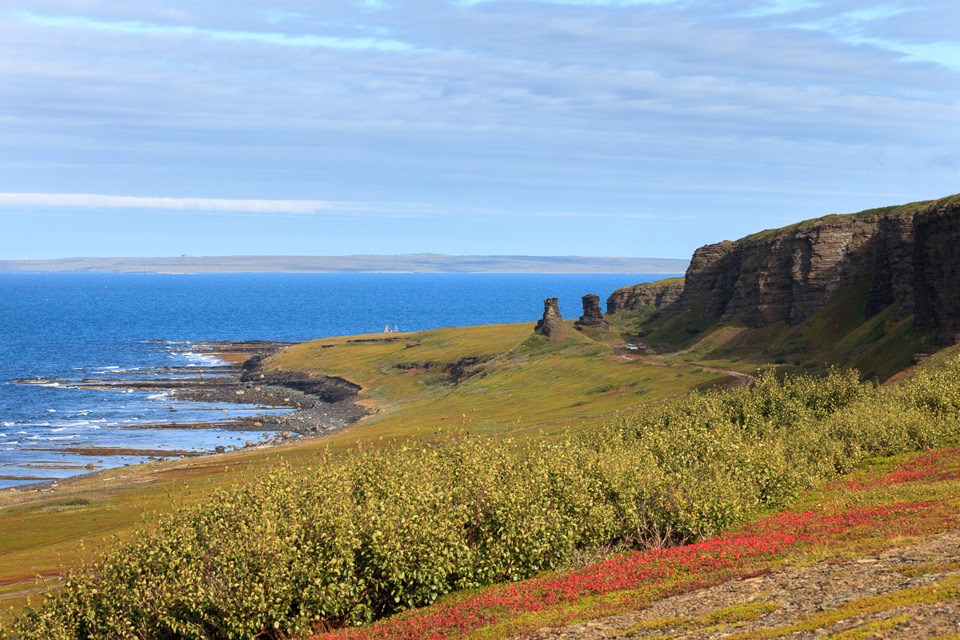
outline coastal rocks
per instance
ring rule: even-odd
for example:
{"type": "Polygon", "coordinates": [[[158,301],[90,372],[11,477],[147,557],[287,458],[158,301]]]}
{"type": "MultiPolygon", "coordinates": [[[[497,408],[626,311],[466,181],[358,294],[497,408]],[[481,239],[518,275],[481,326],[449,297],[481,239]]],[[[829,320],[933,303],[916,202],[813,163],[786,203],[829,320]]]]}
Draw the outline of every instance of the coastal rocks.
{"type": "Polygon", "coordinates": [[[537,324],[534,331],[548,338],[558,338],[564,335],[567,330],[560,313],[557,298],[549,298],[544,301],[544,310],[542,318],[537,324]]]}
{"type": "MultiPolygon", "coordinates": [[[[266,429],[273,431],[287,431],[310,436],[328,433],[350,426],[368,414],[367,410],[356,402],[357,396],[351,383],[337,379],[333,382],[327,379],[302,382],[301,386],[304,390],[268,383],[271,374],[265,373],[264,378],[255,384],[248,382],[224,381],[215,386],[204,386],[175,392],[178,398],[205,402],[240,402],[268,407],[290,407],[296,411],[280,414],[264,414],[235,421],[229,426],[224,424],[223,428],[234,428],[243,430],[266,429]],[[244,391],[243,395],[238,395],[236,391],[244,391]],[[320,395],[309,392],[318,390],[320,395]]],[[[277,376],[277,380],[283,380],[285,376],[277,376]]]]}
{"type": "MultiPolygon", "coordinates": [[[[332,376],[314,376],[271,369],[269,358],[284,344],[257,343],[258,349],[246,360],[234,359],[235,367],[217,369],[222,374],[212,380],[191,382],[188,386],[171,390],[177,398],[205,402],[243,403],[265,407],[288,407],[296,411],[281,413],[267,413],[222,424],[240,430],[261,429],[289,434],[275,436],[269,443],[276,444],[301,435],[315,436],[333,432],[354,424],[368,414],[368,410],[357,402],[361,387],[343,378],[332,376]],[[228,372],[234,375],[223,376],[228,372]]],[[[218,349],[228,349],[230,345],[226,343],[218,349]]],[[[256,446],[265,443],[252,443],[256,446]]]]}
{"type": "Polygon", "coordinates": [[[574,323],[574,327],[581,331],[586,328],[607,328],[608,326],[604,319],[600,304],[600,299],[598,295],[594,294],[588,294],[582,297],[583,315],[574,323]]]}
{"type": "Polygon", "coordinates": [[[271,418],[264,423],[274,429],[283,429],[302,434],[319,435],[342,429],[355,423],[368,414],[368,410],[356,402],[362,387],[343,378],[335,376],[312,376],[297,372],[278,371],[268,368],[266,359],[261,358],[245,363],[240,379],[247,393],[254,393],[259,397],[271,397],[276,399],[275,403],[298,408],[295,412],[271,418]]]}
{"type": "Polygon", "coordinates": [[[267,425],[274,429],[281,429],[311,437],[335,432],[354,424],[369,413],[364,407],[353,402],[344,401],[336,403],[319,403],[313,407],[301,409],[295,412],[280,416],[267,425]]]}
{"type": "Polygon", "coordinates": [[[334,376],[309,376],[305,374],[285,372],[270,371],[257,373],[246,372],[240,380],[246,382],[252,379],[262,386],[280,387],[302,393],[328,403],[335,403],[355,398],[361,387],[345,379],[334,376]]]}
{"type": "Polygon", "coordinates": [[[616,290],[607,298],[607,314],[613,314],[629,310],[640,310],[653,305],[658,311],[668,308],[680,297],[684,289],[684,281],[682,277],[648,283],[644,283],[616,290]]]}

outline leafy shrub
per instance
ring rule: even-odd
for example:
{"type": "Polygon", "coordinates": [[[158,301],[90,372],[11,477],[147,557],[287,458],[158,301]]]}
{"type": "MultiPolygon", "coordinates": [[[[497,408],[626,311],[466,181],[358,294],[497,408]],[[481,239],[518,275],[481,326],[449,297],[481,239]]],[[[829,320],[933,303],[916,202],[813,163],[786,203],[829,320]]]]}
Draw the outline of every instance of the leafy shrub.
{"type": "Polygon", "coordinates": [[[615,419],[589,434],[539,442],[492,441],[451,435],[434,442],[320,457],[312,469],[283,466],[146,527],[94,565],[70,572],[64,588],[14,622],[14,634],[25,639],[124,638],[183,639],[282,638],[324,628],[362,624],[404,609],[426,605],[450,591],[529,577],[591,550],[626,545],[640,548],[676,544],[716,533],[760,509],[781,506],[802,490],[844,472],[864,458],[954,443],[960,435],[960,362],[959,358],[935,370],[922,371],[904,385],[883,388],[860,382],[855,372],[832,371],[823,378],[796,376],[779,380],[771,371],[761,374],[753,387],[695,394],[615,419]]]}

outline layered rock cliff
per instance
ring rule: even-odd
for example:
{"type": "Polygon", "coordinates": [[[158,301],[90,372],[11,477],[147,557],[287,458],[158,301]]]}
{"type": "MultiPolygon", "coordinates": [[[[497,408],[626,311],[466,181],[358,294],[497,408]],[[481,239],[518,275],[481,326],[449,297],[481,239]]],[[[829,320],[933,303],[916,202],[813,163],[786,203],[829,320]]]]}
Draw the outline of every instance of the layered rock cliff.
{"type": "Polygon", "coordinates": [[[608,313],[654,304],[666,317],[685,311],[726,322],[738,320],[755,329],[779,322],[796,325],[808,319],[830,301],[842,286],[861,283],[870,286],[864,314],[868,319],[895,304],[897,317],[914,314],[916,330],[929,333],[937,344],[954,343],[960,335],[960,195],[943,199],[846,215],[834,215],[752,235],[735,242],[727,241],[702,247],[694,253],[679,294],[675,284],[638,286],[617,291],[608,301],[608,313]]]}
{"type": "Polygon", "coordinates": [[[673,279],[635,285],[618,289],[607,298],[607,313],[612,314],[627,310],[638,310],[650,306],[661,308],[666,308],[675,302],[684,291],[684,281],[681,277],[673,279]]]}
{"type": "Polygon", "coordinates": [[[686,275],[684,291],[677,302],[678,310],[700,308],[705,318],[719,318],[725,322],[740,318],[748,327],[760,327],[781,321],[798,324],[820,309],[840,286],[862,280],[872,268],[872,252],[867,250],[877,235],[879,218],[856,216],[796,226],[750,236],[739,241],[706,246],[695,252],[686,275]]]}
{"type": "Polygon", "coordinates": [[[940,344],[954,343],[960,339],[960,196],[936,202],[914,220],[913,269],[915,326],[919,330],[932,332],[940,344]]]}

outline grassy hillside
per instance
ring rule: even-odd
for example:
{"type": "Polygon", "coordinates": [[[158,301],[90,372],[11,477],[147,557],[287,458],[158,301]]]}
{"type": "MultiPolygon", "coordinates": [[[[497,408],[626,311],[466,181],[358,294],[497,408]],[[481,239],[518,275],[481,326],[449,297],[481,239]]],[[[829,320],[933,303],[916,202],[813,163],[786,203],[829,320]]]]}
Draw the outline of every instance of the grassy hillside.
{"type": "MultiPolygon", "coordinates": [[[[730,378],[724,374],[681,363],[674,366],[661,360],[615,355],[613,346],[572,331],[567,339],[556,343],[531,332],[531,324],[485,326],[407,334],[396,334],[322,340],[291,347],[267,362],[270,368],[341,376],[362,385],[361,399],[377,414],[332,441],[340,442],[366,436],[384,438],[430,434],[438,430],[465,427],[476,433],[490,434],[521,431],[554,433],[564,428],[598,424],[605,416],[678,395],[689,390],[722,384],[730,378]]],[[[611,342],[618,342],[616,335],[610,335],[611,342]]]]}
{"type": "MultiPolygon", "coordinates": [[[[833,372],[826,378],[759,376],[756,386],[693,395],[614,419],[582,434],[518,444],[462,434],[380,449],[364,448],[347,455],[326,454],[310,469],[287,464],[197,502],[141,531],[90,569],[69,575],[65,590],[17,624],[26,638],[120,636],[208,638],[280,638],[326,628],[357,624],[431,602],[452,591],[525,578],[615,546],[640,549],[708,539],[731,526],[788,504],[806,488],[818,486],[867,459],[958,444],[960,440],[960,359],[954,354],[919,370],[902,383],[882,388],[858,381],[852,373],[833,372]]],[[[834,534],[863,540],[852,522],[801,514],[775,520],[767,529],[778,534],[771,552],[811,539],[825,523],[834,534]]],[[[740,566],[735,558],[770,555],[757,541],[740,552],[735,546],[715,557],[727,542],[694,545],[676,554],[693,573],[740,566]]],[[[870,532],[906,526],[919,511],[896,503],[880,510],[855,510],[870,532]]],[[[663,574],[597,576],[582,583],[586,595],[633,588],[640,581],[677,575],[675,568],[663,574]]],[[[547,589],[556,598],[576,597],[582,588],[568,583],[569,588],[547,589]]],[[[453,631],[476,630],[478,616],[453,631]]],[[[936,513],[956,513],[943,503],[936,513]]]]}
{"type": "Polygon", "coordinates": [[[828,304],[802,323],[794,326],[781,322],[761,328],[748,328],[740,322],[721,323],[718,319],[705,319],[699,310],[694,309],[664,318],[627,312],[611,318],[611,322],[622,334],[653,344],[664,345],[671,361],[721,364],[735,369],[739,363],[749,368],[773,364],[785,372],[824,372],[831,366],[854,367],[867,378],[883,381],[911,366],[915,355],[929,349],[927,336],[913,329],[913,315],[899,316],[896,307],[890,307],[872,318],[867,318],[865,312],[869,283],[842,286],[828,304]]]}
{"type": "Polygon", "coordinates": [[[273,359],[272,366],[318,374],[343,376],[363,386],[361,398],[375,413],[362,423],[329,438],[213,456],[110,470],[83,477],[42,492],[0,491],[0,606],[22,606],[27,592],[37,588],[35,577],[44,575],[54,587],[66,568],[97,555],[99,548],[127,535],[147,518],[202,500],[213,491],[261,476],[282,462],[296,468],[314,465],[327,446],[338,452],[353,449],[359,441],[378,446],[395,438],[432,438],[436,432],[464,428],[483,434],[556,433],[566,427],[577,428],[596,424],[613,413],[730,380],[724,374],[685,364],[676,366],[615,356],[611,347],[573,334],[570,342],[550,343],[532,335],[532,323],[434,330],[420,333],[364,336],[319,340],[292,347],[273,359]],[[457,363],[462,380],[455,384],[450,368],[457,363]]]}

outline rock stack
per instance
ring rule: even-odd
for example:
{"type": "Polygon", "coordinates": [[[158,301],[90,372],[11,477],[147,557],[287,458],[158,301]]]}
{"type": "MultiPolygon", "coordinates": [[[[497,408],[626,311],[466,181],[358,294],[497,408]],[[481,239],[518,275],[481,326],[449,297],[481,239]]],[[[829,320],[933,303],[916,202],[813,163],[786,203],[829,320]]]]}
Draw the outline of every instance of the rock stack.
{"type": "Polygon", "coordinates": [[[588,294],[582,297],[583,315],[574,323],[574,327],[581,331],[587,327],[604,329],[608,327],[603,315],[600,305],[600,299],[598,295],[594,294],[588,294]]]}
{"type": "Polygon", "coordinates": [[[558,337],[562,335],[566,328],[559,310],[557,298],[549,298],[544,301],[544,310],[542,318],[537,324],[535,328],[535,332],[550,338],[558,337]]]}

